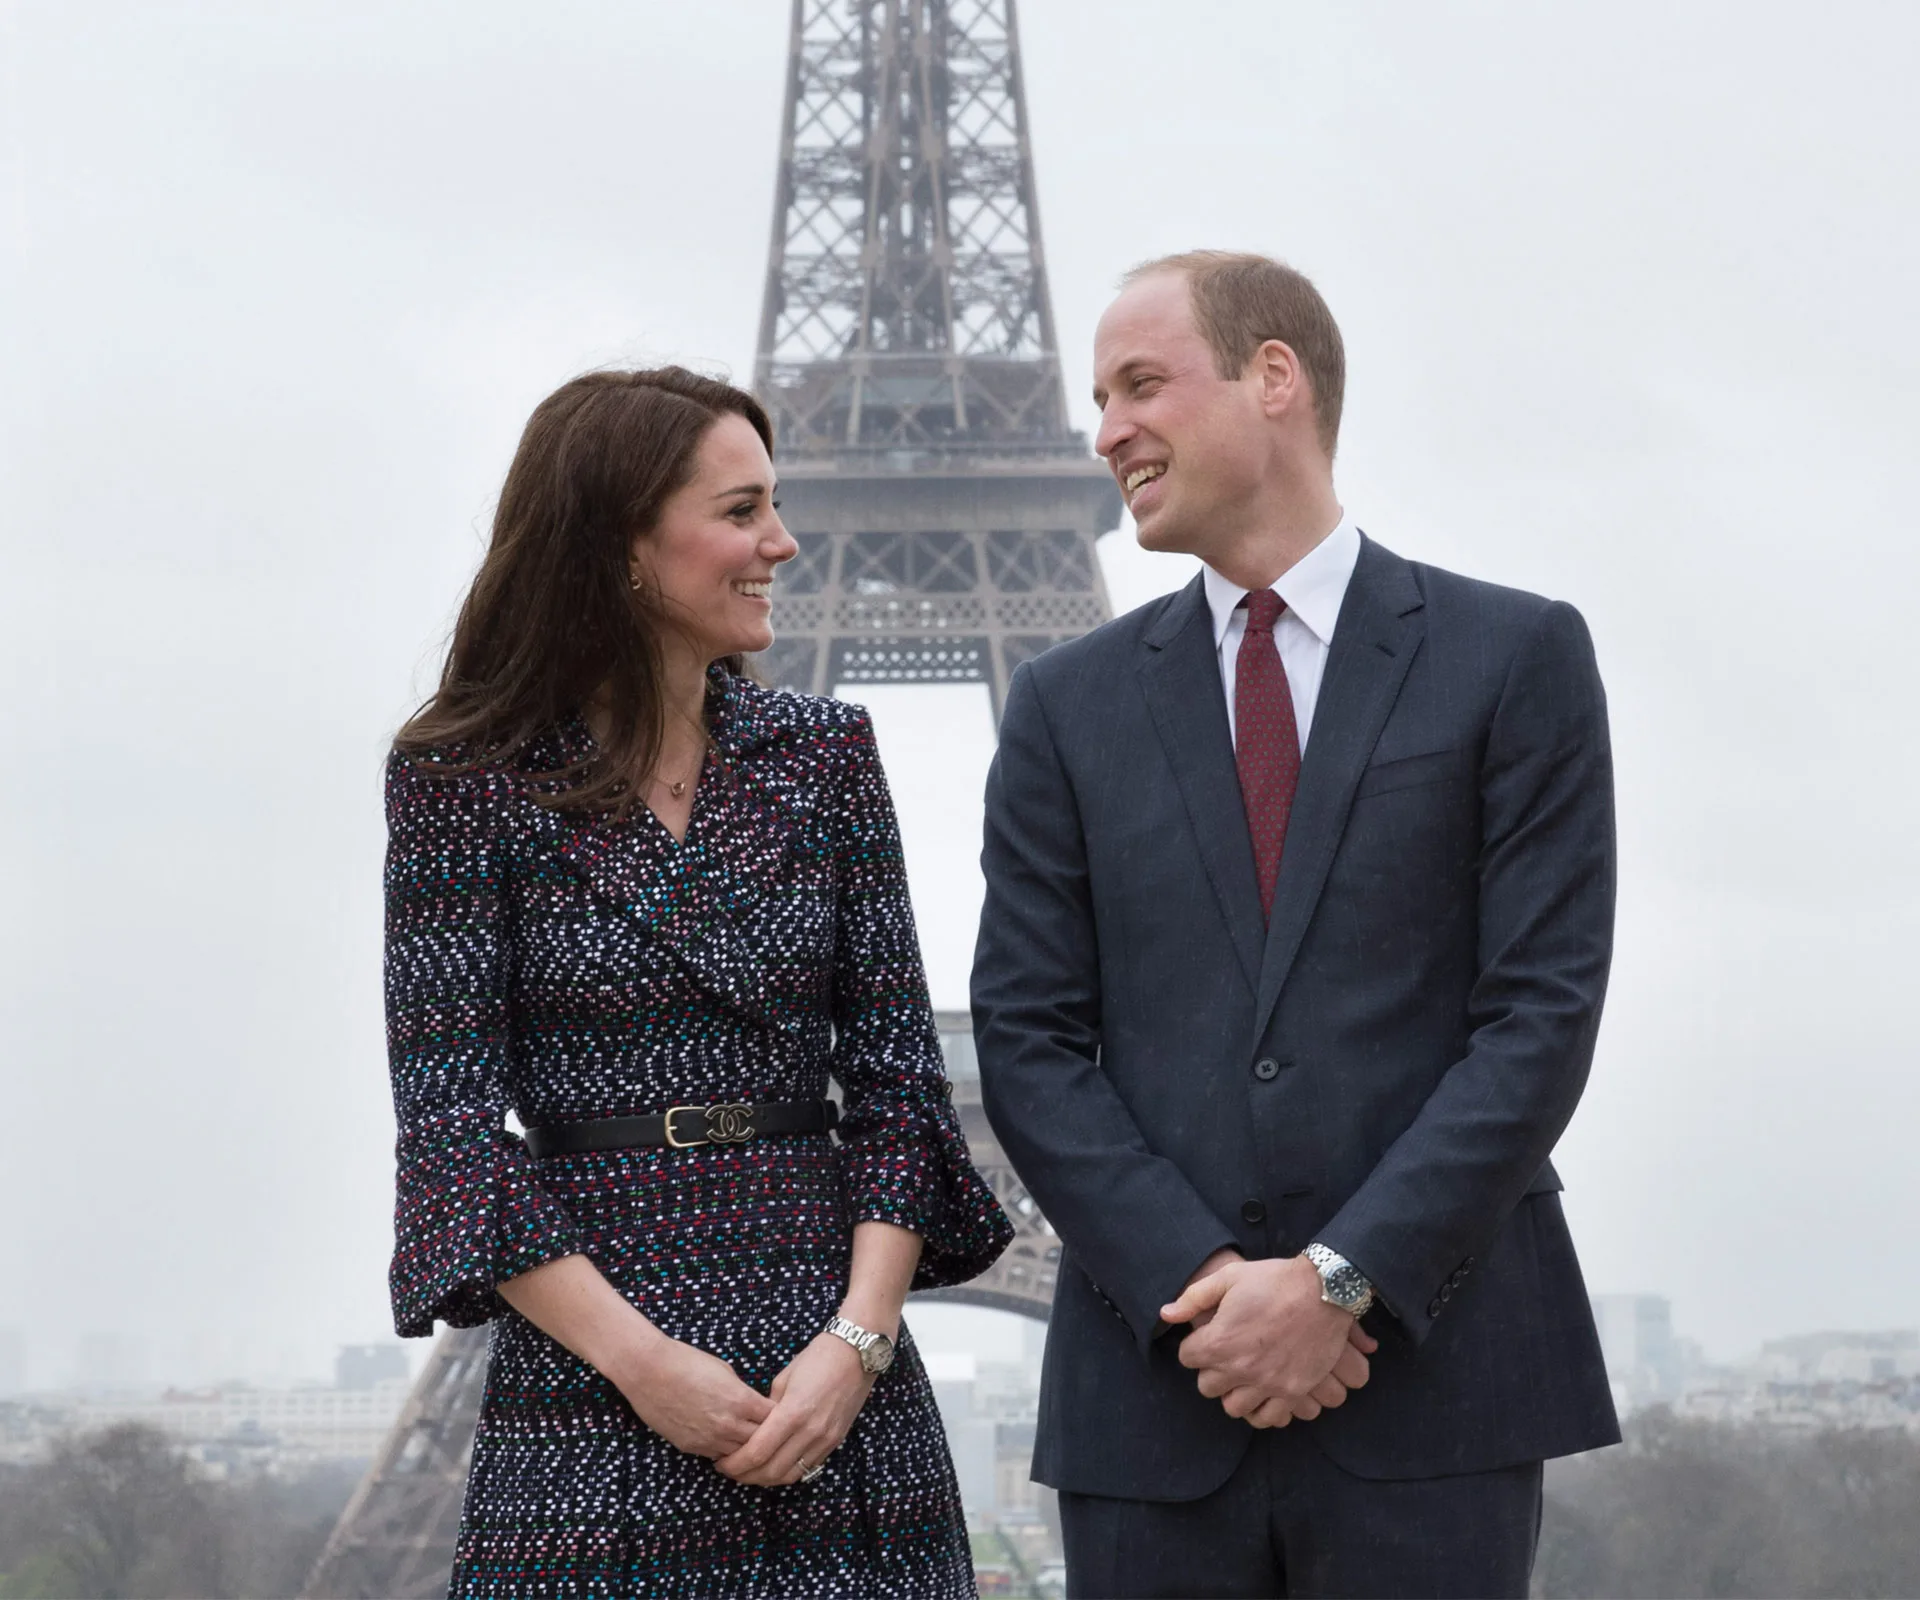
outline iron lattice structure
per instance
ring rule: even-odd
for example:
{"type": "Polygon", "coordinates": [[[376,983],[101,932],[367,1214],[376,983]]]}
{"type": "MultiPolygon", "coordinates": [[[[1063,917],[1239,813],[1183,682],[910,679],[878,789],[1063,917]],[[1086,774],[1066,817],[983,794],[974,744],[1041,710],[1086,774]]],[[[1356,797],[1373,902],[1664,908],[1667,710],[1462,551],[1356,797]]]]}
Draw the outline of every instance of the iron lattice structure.
{"type": "Polygon", "coordinates": [[[762,665],[774,681],[822,694],[865,682],[978,682],[989,687],[996,710],[1020,661],[1110,615],[1093,541],[1119,520],[1118,490],[1069,427],[1037,208],[1014,0],[794,0],[784,136],[755,382],[774,419],[787,520],[802,549],[777,582],[779,642],[762,665]]]}
{"type": "Polygon", "coordinates": [[[1056,448],[1066,434],[1065,409],[1037,217],[1013,0],[796,0],[771,260],[760,330],[756,385],[772,405],[783,451],[1056,448]]]}
{"type": "Polygon", "coordinates": [[[488,1355],[487,1329],[443,1329],[380,1452],[343,1511],[302,1592],[311,1597],[351,1597],[355,1600],[435,1600],[446,1594],[488,1355]]]}
{"type": "MultiPolygon", "coordinates": [[[[819,694],[879,681],[984,684],[997,714],[1018,663],[1109,616],[1094,539],[1119,521],[1120,497],[1108,473],[1069,429],[1039,229],[1013,0],[795,0],[772,245],[755,382],[775,421],[785,517],[801,548],[776,582],[777,644],[757,664],[769,681],[819,694]]],[[[402,1415],[334,1532],[304,1592],[311,1597],[411,1597],[444,1593],[484,1381],[486,1330],[443,1331],[402,1415]]],[[[1052,1305],[1059,1242],[1001,1151],[982,1113],[968,1017],[940,1017],[955,1100],[976,1163],[1016,1225],[1017,1238],[993,1270],[968,1285],[932,1295],[1045,1319],[1052,1305]]]]}

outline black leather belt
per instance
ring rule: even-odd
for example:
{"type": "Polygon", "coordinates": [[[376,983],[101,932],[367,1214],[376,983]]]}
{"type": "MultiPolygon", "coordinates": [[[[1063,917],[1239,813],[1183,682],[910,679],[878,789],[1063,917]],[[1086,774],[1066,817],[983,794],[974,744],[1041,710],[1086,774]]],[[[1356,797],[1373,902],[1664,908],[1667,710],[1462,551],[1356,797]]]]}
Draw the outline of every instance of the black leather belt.
{"type": "Polygon", "coordinates": [[[801,1101],[746,1104],[679,1105],[661,1114],[593,1119],[530,1127],[525,1132],[527,1147],[536,1158],[644,1146],[666,1146],[678,1149],[745,1142],[753,1138],[831,1131],[839,1121],[839,1106],[828,1098],[801,1101]]]}

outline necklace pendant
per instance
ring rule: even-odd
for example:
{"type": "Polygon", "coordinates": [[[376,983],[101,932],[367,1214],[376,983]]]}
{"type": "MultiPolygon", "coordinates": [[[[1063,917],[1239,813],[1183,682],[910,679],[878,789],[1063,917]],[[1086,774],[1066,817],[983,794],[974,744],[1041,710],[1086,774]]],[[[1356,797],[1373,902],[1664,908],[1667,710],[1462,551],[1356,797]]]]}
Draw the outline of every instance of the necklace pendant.
{"type": "Polygon", "coordinates": [[[670,792],[673,798],[681,798],[685,794],[687,785],[684,779],[670,784],[670,792]]]}

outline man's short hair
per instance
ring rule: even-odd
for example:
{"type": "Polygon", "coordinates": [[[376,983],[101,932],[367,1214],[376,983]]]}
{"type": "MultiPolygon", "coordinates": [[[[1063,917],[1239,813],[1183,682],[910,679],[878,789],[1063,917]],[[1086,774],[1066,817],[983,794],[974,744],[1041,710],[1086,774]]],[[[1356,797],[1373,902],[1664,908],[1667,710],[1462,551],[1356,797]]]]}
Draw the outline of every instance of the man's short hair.
{"type": "Polygon", "coordinates": [[[1223,378],[1237,378],[1264,341],[1279,340],[1292,348],[1311,384],[1319,440],[1331,458],[1336,448],[1344,394],[1344,345],[1337,325],[1321,295],[1307,277],[1282,263],[1257,254],[1212,250],[1196,250],[1162,257],[1137,265],[1124,276],[1123,287],[1155,273],[1179,273],[1187,279],[1197,326],[1213,350],[1218,374],[1223,378]]]}

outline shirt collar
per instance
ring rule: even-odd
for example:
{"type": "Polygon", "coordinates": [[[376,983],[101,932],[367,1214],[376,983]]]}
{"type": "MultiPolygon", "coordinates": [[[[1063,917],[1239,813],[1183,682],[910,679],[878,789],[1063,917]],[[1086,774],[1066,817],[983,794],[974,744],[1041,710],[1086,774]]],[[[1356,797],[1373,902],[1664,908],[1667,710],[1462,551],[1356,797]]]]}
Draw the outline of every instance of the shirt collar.
{"type": "MultiPolygon", "coordinates": [[[[1333,530],[1270,587],[1325,648],[1331,646],[1337,618],[1360,553],[1361,536],[1351,517],[1344,512],[1333,530]]],[[[1217,648],[1222,644],[1236,609],[1249,593],[1203,562],[1202,576],[1217,648]]]]}

